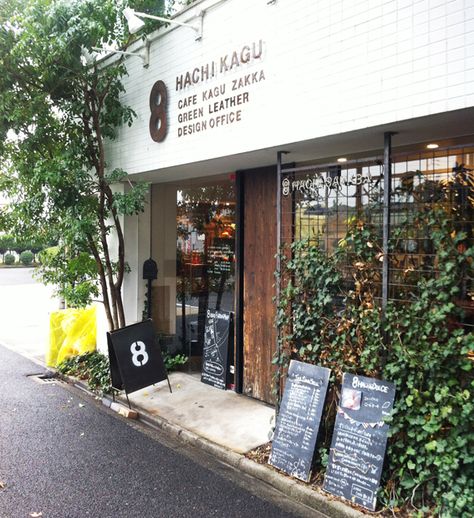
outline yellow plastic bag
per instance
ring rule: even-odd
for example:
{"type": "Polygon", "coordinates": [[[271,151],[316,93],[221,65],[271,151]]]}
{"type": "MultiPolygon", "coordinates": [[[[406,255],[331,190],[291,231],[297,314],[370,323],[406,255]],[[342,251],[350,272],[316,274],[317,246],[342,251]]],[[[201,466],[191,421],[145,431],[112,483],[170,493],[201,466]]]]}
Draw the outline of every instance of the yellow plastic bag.
{"type": "Polygon", "coordinates": [[[67,358],[73,356],[82,354],[96,350],[96,307],[91,307],[84,309],[76,309],[72,308],[58,311],[52,313],[50,319],[50,332],[49,347],[46,356],[46,364],[52,367],[56,367],[67,358]]]}

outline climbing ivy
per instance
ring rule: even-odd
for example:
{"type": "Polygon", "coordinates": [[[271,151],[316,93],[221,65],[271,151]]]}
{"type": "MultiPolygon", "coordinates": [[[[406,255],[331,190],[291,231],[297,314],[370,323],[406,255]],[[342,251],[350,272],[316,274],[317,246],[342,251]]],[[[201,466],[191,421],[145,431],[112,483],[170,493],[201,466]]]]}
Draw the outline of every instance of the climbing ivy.
{"type": "Polygon", "coordinates": [[[454,302],[460,291],[461,272],[468,275],[472,271],[474,247],[465,247],[466,233],[453,231],[443,211],[431,211],[418,218],[418,225],[434,229],[430,234],[438,262],[417,282],[417,295],[407,304],[389,304],[385,327],[391,338],[388,359],[382,374],[396,383],[398,393],[388,449],[388,467],[384,495],[385,503],[393,507],[405,502],[418,511],[421,516],[434,513],[444,517],[470,517],[474,504],[474,386],[473,366],[474,336],[461,327],[463,312],[454,302]]]}
{"type": "Polygon", "coordinates": [[[460,296],[461,284],[473,275],[474,246],[468,246],[466,232],[455,230],[446,209],[435,207],[411,216],[411,223],[424,235],[429,234],[435,261],[427,262],[415,275],[410,269],[403,273],[409,277],[414,289],[404,291],[402,300],[394,297],[383,316],[380,306],[381,237],[370,223],[357,218],[349,219],[347,234],[332,255],[326,254],[317,243],[298,241],[281,250],[280,291],[277,313],[280,349],[274,360],[283,373],[291,358],[331,368],[334,383],[327,398],[319,469],[322,476],[326,464],[342,373],[347,372],[387,379],[396,383],[397,391],[394,413],[391,419],[387,458],[379,499],[391,513],[418,516],[469,517],[474,507],[474,352],[474,336],[461,324],[465,315],[455,302],[460,296]]]}

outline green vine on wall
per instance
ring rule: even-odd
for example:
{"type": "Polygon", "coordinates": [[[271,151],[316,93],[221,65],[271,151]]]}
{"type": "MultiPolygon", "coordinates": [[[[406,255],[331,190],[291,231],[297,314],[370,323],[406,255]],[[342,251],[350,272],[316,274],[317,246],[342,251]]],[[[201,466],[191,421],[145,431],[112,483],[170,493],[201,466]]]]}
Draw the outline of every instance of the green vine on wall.
{"type": "Polygon", "coordinates": [[[291,358],[328,367],[332,370],[333,384],[327,398],[319,469],[322,476],[327,455],[342,373],[347,372],[391,380],[397,387],[395,410],[392,416],[386,466],[379,497],[381,502],[394,513],[402,512],[417,516],[468,517],[474,508],[474,337],[464,324],[469,315],[456,302],[473,277],[474,246],[469,246],[466,232],[457,228],[445,207],[434,207],[411,216],[411,223],[421,235],[428,235],[434,259],[425,263],[415,272],[410,267],[398,274],[414,285],[412,289],[404,289],[403,296],[390,301],[383,319],[380,304],[381,238],[375,226],[356,218],[349,219],[347,234],[332,255],[327,255],[319,245],[304,241],[294,242],[281,252],[280,294],[277,313],[280,353],[274,360],[284,372],[291,358]]]}

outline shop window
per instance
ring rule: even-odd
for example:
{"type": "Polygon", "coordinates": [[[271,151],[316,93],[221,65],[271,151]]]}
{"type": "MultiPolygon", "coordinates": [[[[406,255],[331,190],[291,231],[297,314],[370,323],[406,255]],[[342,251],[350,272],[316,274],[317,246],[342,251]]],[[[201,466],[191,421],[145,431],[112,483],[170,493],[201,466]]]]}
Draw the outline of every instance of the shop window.
{"type": "MultiPolygon", "coordinates": [[[[395,155],[393,167],[390,254],[390,299],[402,302],[417,295],[416,288],[419,279],[439,275],[437,251],[433,247],[432,233],[438,229],[434,226],[420,225],[420,215],[426,214],[431,210],[441,210],[446,215],[451,235],[464,236],[458,243],[457,247],[467,247],[473,244],[474,204],[474,147],[460,147],[414,154],[395,155]]],[[[464,325],[470,327],[474,322],[474,304],[473,281],[467,272],[462,272],[458,293],[455,302],[464,309],[464,325]]]]}
{"type": "MultiPolygon", "coordinates": [[[[390,268],[389,287],[389,298],[401,302],[417,296],[415,292],[419,278],[437,274],[437,257],[430,234],[434,229],[420,224],[420,215],[434,209],[442,209],[448,218],[451,231],[465,237],[458,246],[467,246],[473,243],[474,205],[474,147],[463,146],[419,152],[410,151],[392,155],[392,176],[389,257],[390,268]]],[[[354,261],[344,243],[349,230],[355,223],[371,231],[366,246],[382,249],[383,221],[383,161],[381,157],[335,165],[300,168],[282,176],[282,244],[288,244],[300,239],[317,245],[328,254],[346,254],[346,261],[341,261],[344,281],[349,289],[353,279],[354,261]]],[[[454,302],[465,309],[463,325],[470,327],[474,324],[474,281],[466,273],[460,281],[459,292],[454,302]]],[[[380,303],[382,288],[382,255],[380,262],[372,264],[370,272],[376,300],[380,303]]]]}
{"type": "Polygon", "coordinates": [[[188,364],[190,370],[199,371],[201,364],[206,313],[208,308],[229,311],[234,311],[235,239],[235,195],[233,182],[229,180],[223,180],[207,185],[177,187],[177,199],[176,294],[176,342],[181,352],[190,357],[188,364]]]}

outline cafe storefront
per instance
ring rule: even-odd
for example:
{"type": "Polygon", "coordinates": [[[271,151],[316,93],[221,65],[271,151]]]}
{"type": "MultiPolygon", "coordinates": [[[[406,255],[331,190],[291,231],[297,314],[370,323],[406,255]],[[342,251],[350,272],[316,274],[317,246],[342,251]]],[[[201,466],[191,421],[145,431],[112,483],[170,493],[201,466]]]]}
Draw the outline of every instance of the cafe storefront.
{"type": "MultiPolygon", "coordinates": [[[[275,327],[277,283],[274,276],[277,265],[275,257],[278,247],[302,240],[317,242],[327,254],[332,254],[346,235],[352,219],[359,218],[372,223],[382,248],[384,229],[384,153],[374,157],[361,157],[343,162],[300,164],[282,164],[279,178],[277,166],[228,173],[210,178],[152,186],[152,204],[158,211],[164,196],[168,202],[167,223],[169,232],[173,237],[164,242],[159,234],[164,230],[159,214],[152,217],[152,257],[169,269],[167,288],[153,286],[152,313],[156,328],[170,352],[184,354],[190,358],[187,368],[190,373],[200,374],[206,313],[208,309],[232,312],[235,324],[229,388],[270,403],[274,401],[272,382],[274,371],[272,363],[276,348],[277,332],[275,327]],[[166,241],[168,245],[168,261],[163,254],[166,241]]],[[[428,150],[424,142],[391,153],[390,209],[389,220],[390,271],[384,292],[384,265],[382,259],[376,274],[379,304],[384,304],[383,298],[402,300],[415,286],[418,272],[436,259],[430,251],[429,236],[418,235],[413,219],[420,210],[442,202],[458,206],[458,218],[454,225],[467,232],[468,240],[472,239],[472,204],[470,198],[474,165],[474,146],[468,139],[460,138],[449,146],[428,150]],[[449,191],[449,200],[444,199],[447,187],[449,191]]],[[[471,287],[466,283],[457,302],[466,309],[466,326],[472,326],[471,287]]]]}
{"type": "MultiPolygon", "coordinates": [[[[189,374],[200,374],[206,313],[209,308],[233,313],[233,335],[227,388],[268,403],[274,403],[272,362],[277,346],[275,298],[278,294],[275,272],[278,246],[301,239],[318,242],[330,255],[345,236],[350,219],[364,214],[377,229],[381,243],[391,247],[391,263],[380,262],[378,303],[383,304],[390,298],[403,298],[415,276],[431,258],[427,236],[418,236],[408,216],[425,204],[438,203],[440,187],[450,185],[452,198],[461,197],[459,223],[471,235],[472,212],[467,188],[458,185],[461,180],[470,185],[474,163],[474,103],[463,74],[462,88],[451,87],[448,69],[469,68],[466,56],[413,40],[419,29],[415,24],[402,30],[403,13],[399,12],[390,47],[382,34],[373,32],[373,24],[389,23],[390,12],[367,18],[370,2],[360,2],[351,9],[353,20],[324,1],[318,10],[310,0],[303,0],[297,11],[287,2],[221,1],[201,0],[179,14],[178,20],[190,23],[203,12],[202,36],[199,40],[187,27],[168,27],[149,37],[150,65],[145,69],[139,60],[128,59],[125,100],[138,115],[132,127],[121,129],[118,140],[110,144],[111,166],[125,168],[135,180],[151,182],[149,201],[145,214],[124,220],[130,273],[124,285],[128,322],[140,321],[145,303],[151,304],[154,327],[169,352],[188,355],[189,374]],[[145,285],[140,275],[142,262],[151,257],[158,263],[158,277],[153,283],[151,301],[145,301],[145,285]],[[426,74],[418,74],[420,47],[427,53],[426,74]],[[436,87],[429,77],[435,61],[442,62],[436,70],[441,74],[436,87]]],[[[460,302],[469,307],[470,286],[466,285],[460,302]]],[[[470,325],[468,310],[465,325],[470,325]]]]}

